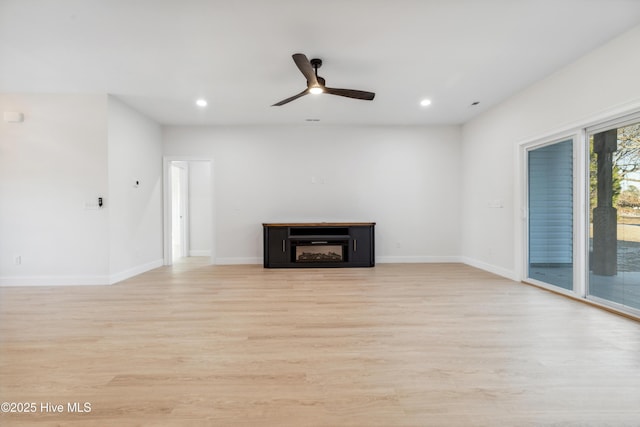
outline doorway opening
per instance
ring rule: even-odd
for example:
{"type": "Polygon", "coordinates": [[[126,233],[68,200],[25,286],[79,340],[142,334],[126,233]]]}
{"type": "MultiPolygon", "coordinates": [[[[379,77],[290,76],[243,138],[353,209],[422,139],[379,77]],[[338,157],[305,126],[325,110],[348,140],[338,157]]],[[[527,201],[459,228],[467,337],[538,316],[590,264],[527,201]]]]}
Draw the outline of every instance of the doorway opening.
{"type": "Polygon", "coordinates": [[[209,263],[214,264],[213,187],[213,171],[211,159],[201,159],[170,157],[165,157],[163,166],[165,195],[164,212],[164,265],[171,265],[175,262],[188,257],[209,257],[209,263]]]}

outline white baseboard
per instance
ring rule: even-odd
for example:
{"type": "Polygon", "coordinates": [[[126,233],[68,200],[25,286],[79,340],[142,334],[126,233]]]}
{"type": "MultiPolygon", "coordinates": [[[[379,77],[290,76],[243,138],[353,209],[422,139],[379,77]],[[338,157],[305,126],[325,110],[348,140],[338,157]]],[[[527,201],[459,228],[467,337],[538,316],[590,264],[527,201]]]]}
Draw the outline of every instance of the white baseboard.
{"type": "Polygon", "coordinates": [[[492,273],[515,281],[519,281],[515,272],[510,270],[499,267],[486,263],[466,257],[458,256],[407,256],[403,257],[389,256],[383,256],[379,257],[376,257],[376,262],[381,264],[386,263],[460,263],[492,273]]]}
{"type": "MultiPolygon", "coordinates": [[[[454,256],[406,256],[402,257],[388,256],[382,256],[380,257],[376,257],[376,263],[461,263],[463,262],[460,257],[454,256]]],[[[216,258],[216,265],[231,265],[254,264],[263,264],[263,258],[259,257],[225,257],[221,258],[216,258]]]]}
{"type": "MultiPolygon", "coordinates": [[[[109,276],[36,276],[14,277],[0,277],[0,287],[23,286],[68,286],[91,285],[107,285],[114,284],[159,267],[163,266],[163,260],[159,259],[109,276]]],[[[376,262],[381,264],[388,263],[462,263],[515,281],[519,281],[515,272],[467,257],[451,256],[382,256],[376,258],[376,262]]],[[[216,265],[222,265],[263,264],[262,257],[225,257],[216,259],[216,265]]]]}
{"type": "Polygon", "coordinates": [[[110,285],[127,279],[145,272],[163,266],[163,260],[156,260],[112,275],[80,276],[35,276],[13,277],[0,277],[0,287],[25,286],[72,286],[95,285],[110,285]]]}
{"type": "Polygon", "coordinates": [[[495,266],[487,263],[470,258],[466,257],[461,257],[461,262],[467,265],[489,272],[506,278],[515,281],[519,281],[515,272],[514,271],[495,266]]]}
{"type": "Polygon", "coordinates": [[[190,250],[189,252],[189,256],[192,257],[200,257],[211,256],[211,251],[209,250],[190,250]]]}
{"type": "Polygon", "coordinates": [[[460,257],[456,256],[380,256],[376,258],[376,263],[443,263],[461,263],[462,261],[460,257]]]}
{"type": "Polygon", "coordinates": [[[259,257],[220,257],[215,259],[215,265],[233,265],[254,264],[263,264],[263,258],[259,257]]]}
{"type": "Polygon", "coordinates": [[[25,276],[23,277],[0,277],[0,287],[10,287],[14,286],[18,287],[35,286],[69,286],[92,285],[109,285],[109,276],[25,276]]]}
{"type": "Polygon", "coordinates": [[[164,262],[162,258],[154,261],[131,268],[115,274],[110,275],[109,280],[109,284],[114,284],[130,278],[159,267],[163,266],[164,262]]]}

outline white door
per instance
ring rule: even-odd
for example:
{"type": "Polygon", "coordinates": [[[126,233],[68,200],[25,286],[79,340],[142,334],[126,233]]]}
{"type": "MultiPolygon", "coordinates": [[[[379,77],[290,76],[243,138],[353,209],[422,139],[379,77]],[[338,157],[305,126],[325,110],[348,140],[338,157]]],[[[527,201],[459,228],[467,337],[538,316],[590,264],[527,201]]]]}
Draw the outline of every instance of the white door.
{"type": "Polygon", "coordinates": [[[188,173],[188,162],[175,161],[171,163],[171,196],[172,224],[171,228],[172,232],[172,255],[174,260],[188,256],[189,245],[188,244],[188,173]]]}

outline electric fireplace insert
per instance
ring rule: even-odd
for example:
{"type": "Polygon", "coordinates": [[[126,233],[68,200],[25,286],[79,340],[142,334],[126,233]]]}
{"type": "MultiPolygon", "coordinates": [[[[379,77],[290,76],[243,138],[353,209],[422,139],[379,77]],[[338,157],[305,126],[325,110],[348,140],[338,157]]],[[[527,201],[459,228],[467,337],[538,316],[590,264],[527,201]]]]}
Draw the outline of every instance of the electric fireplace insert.
{"type": "Polygon", "coordinates": [[[343,262],[344,258],[343,245],[330,244],[323,242],[311,242],[311,244],[299,244],[295,246],[295,262],[343,262]]]}

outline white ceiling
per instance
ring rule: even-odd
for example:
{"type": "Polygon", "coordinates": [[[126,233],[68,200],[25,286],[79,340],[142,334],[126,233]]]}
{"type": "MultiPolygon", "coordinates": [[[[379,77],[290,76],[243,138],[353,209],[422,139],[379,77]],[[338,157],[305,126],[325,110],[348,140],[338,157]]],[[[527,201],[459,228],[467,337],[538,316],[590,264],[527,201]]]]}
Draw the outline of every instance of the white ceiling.
{"type": "Polygon", "coordinates": [[[248,124],[304,124],[307,119],[319,119],[322,124],[460,124],[536,81],[543,78],[640,22],[640,0],[227,0],[0,0],[0,92],[91,93],[111,93],[163,124],[206,124],[225,125],[248,124]],[[377,92],[375,101],[360,101],[330,95],[306,96],[279,108],[271,104],[298,93],[307,86],[291,57],[296,51],[325,61],[319,72],[327,81],[327,86],[377,92]],[[198,96],[207,98],[210,106],[202,110],[193,104],[198,96]],[[419,107],[419,101],[428,96],[433,102],[430,107],[419,107]]]}

